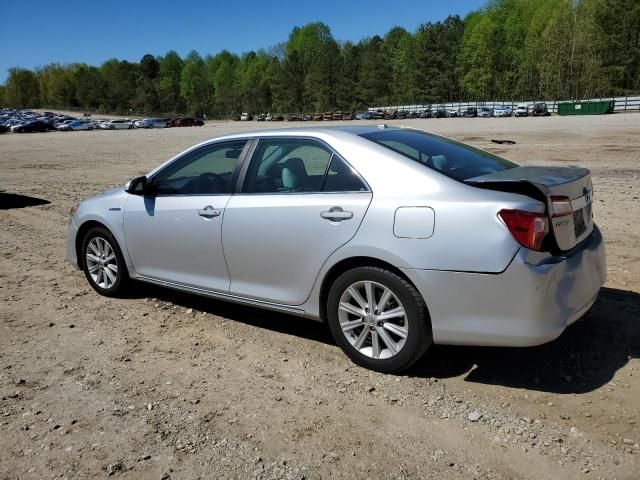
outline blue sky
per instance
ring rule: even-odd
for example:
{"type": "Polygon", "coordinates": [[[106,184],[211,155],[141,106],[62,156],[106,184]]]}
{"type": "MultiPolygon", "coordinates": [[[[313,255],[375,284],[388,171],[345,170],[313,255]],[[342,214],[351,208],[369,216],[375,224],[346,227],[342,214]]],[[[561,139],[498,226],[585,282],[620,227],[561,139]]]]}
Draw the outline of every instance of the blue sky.
{"type": "Polygon", "coordinates": [[[463,15],[484,5],[485,0],[370,0],[270,1],[239,0],[211,1],[168,0],[118,0],[112,1],[88,0],[2,0],[0,20],[0,82],[5,81],[7,69],[13,66],[33,68],[53,62],[63,63],[82,62],[97,65],[112,57],[136,62],[146,53],[161,55],[172,49],[183,56],[193,49],[204,55],[225,49],[237,53],[271,46],[285,40],[293,27],[314,21],[322,21],[329,25],[336,40],[358,40],[364,37],[384,33],[397,24],[413,31],[421,22],[442,20],[449,14],[463,15]]]}

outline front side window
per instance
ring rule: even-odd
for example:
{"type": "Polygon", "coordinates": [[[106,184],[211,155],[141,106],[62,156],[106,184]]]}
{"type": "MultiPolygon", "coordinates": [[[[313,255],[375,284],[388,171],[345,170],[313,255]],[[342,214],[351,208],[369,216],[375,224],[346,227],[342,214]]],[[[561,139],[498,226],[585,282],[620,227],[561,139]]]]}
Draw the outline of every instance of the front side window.
{"type": "Polygon", "coordinates": [[[381,131],[361,135],[367,139],[405,156],[423,165],[459,181],[464,181],[475,177],[516,167],[516,164],[492,154],[455,141],[450,139],[414,130],[381,130],[381,131]]]}
{"type": "Polygon", "coordinates": [[[246,144],[245,140],[215,144],[203,147],[172,163],[151,178],[151,187],[157,195],[196,195],[229,194],[233,191],[233,177],[242,151],[246,144]]]}

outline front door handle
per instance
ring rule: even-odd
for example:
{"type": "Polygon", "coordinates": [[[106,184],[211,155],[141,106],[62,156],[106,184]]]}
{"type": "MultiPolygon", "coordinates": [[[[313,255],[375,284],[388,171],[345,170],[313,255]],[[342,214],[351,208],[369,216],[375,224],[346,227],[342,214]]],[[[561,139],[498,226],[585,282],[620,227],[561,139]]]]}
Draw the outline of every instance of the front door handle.
{"type": "Polygon", "coordinates": [[[353,218],[353,212],[349,211],[345,211],[340,207],[333,207],[327,211],[320,212],[320,216],[324,219],[326,219],[331,221],[338,222],[349,219],[353,218]]]}
{"type": "Polygon", "coordinates": [[[219,216],[221,213],[220,209],[215,209],[212,205],[208,205],[203,208],[205,209],[198,210],[198,215],[205,218],[211,218],[219,216]]]}

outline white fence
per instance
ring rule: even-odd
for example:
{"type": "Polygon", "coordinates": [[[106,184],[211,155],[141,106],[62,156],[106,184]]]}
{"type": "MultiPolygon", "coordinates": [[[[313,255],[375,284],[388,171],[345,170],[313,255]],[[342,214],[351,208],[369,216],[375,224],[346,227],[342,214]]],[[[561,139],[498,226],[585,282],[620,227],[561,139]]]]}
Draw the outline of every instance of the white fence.
{"type": "MultiPolygon", "coordinates": [[[[474,102],[452,102],[415,105],[396,105],[369,107],[368,111],[373,112],[380,110],[421,111],[428,108],[435,109],[445,108],[446,109],[459,109],[462,111],[469,107],[474,107],[478,108],[485,107],[493,107],[504,105],[515,107],[522,104],[531,105],[538,102],[545,102],[548,107],[548,111],[552,113],[557,113],[558,104],[567,100],[531,100],[527,101],[505,100],[503,101],[496,100],[482,102],[478,101],[474,102]]],[[[640,112],[640,96],[626,96],[622,97],[612,97],[594,98],[580,101],[584,102],[591,101],[602,101],[615,100],[614,112],[622,112],[633,111],[640,112]]]]}

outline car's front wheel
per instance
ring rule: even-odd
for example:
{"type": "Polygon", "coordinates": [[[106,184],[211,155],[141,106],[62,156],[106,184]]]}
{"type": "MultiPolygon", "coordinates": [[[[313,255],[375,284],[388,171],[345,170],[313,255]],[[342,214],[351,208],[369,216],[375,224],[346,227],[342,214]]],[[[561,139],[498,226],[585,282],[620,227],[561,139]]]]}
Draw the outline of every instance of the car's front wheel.
{"type": "Polygon", "coordinates": [[[121,292],[128,278],[125,263],[120,249],[113,235],[105,227],[94,227],[87,232],[82,244],[83,266],[85,275],[92,287],[99,293],[106,296],[114,296],[121,292]]]}
{"type": "Polygon", "coordinates": [[[432,343],[431,325],[426,305],[416,288],[402,277],[388,270],[376,267],[360,267],[348,271],[339,276],[330,288],[327,305],[327,319],[334,339],[346,354],[357,364],[370,369],[388,373],[401,371],[409,367],[422,357],[432,343]]]}

